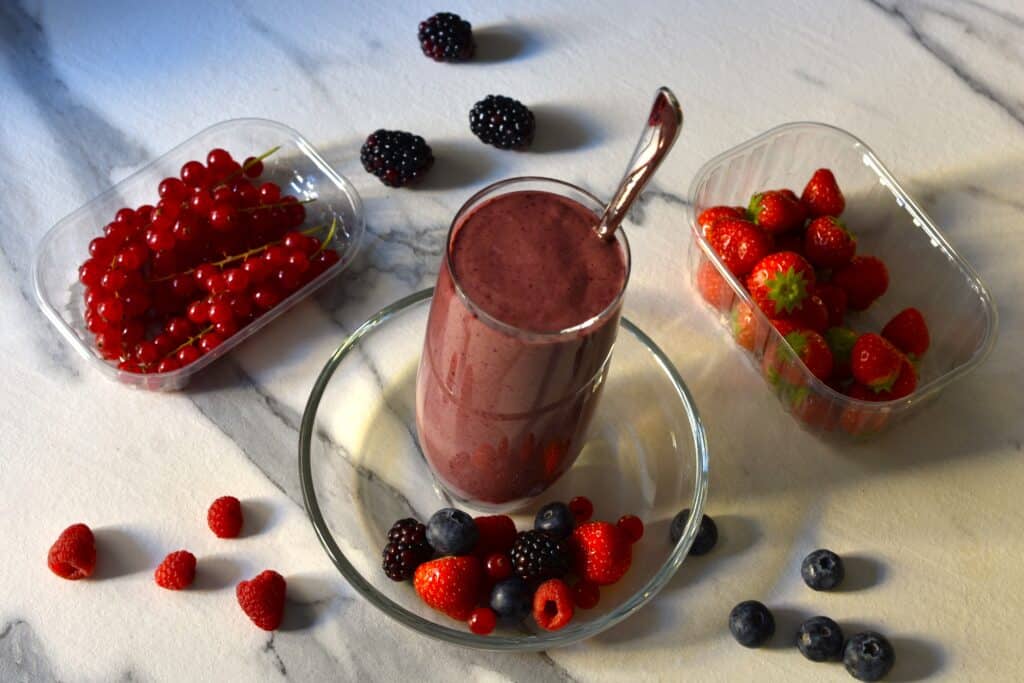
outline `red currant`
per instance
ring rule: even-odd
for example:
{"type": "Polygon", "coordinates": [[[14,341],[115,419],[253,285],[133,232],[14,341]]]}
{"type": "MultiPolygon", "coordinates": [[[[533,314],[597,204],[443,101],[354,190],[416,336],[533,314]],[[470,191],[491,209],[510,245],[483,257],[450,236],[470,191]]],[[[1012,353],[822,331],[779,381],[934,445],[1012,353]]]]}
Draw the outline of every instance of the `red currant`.
{"type": "Polygon", "coordinates": [[[172,250],[159,251],[152,255],[152,275],[161,278],[172,275],[177,269],[177,252],[172,250]]]}
{"type": "Polygon", "coordinates": [[[310,262],[304,251],[292,251],[288,259],[288,264],[291,269],[298,274],[306,273],[310,266],[310,262]]]}
{"type": "Polygon", "coordinates": [[[235,194],[241,207],[247,208],[256,206],[259,200],[259,191],[249,183],[245,182],[237,185],[235,194]]]}
{"type": "Polygon", "coordinates": [[[187,242],[195,238],[199,231],[199,222],[195,214],[186,211],[180,214],[171,231],[173,236],[178,240],[187,242]]]}
{"type": "Polygon", "coordinates": [[[239,268],[235,268],[225,272],[224,277],[226,285],[228,291],[239,293],[246,291],[250,283],[250,274],[243,269],[239,268]]]}
{"type": "Polygon", "coordinates": [[[212,191],[212,199],[215,204],[226,204],[237,208],[237,199],[233,190],[227,186],[219,186],[212,191]]]}
{"type": "Polygon", "coordinates": [[[510,558],[506,555],[502,553],[496,553],[487,557],[486,562],[486,570],[489,577],[495,581],[499,581],[509,577],[512,573],[512,566],[510,558]]]}
{"type": "Polygon", "coordinates": [[[236,209],[231,205],[225,202],[220,202],[215,205],[213,209],[209,212],[209,220],[211,227],[218,231],[225,232],[232,229],[236,213],[236,209]]]}
{"type": "Polygon", "coordinates": [[[128,359],[123,359],[118,365],[118,369],[122,371],[137,374],[144,373],[144,371],[135,361],[128,359]]]}
{"type": "Polygon", "coordinates": [[[99,314],[91,310],[86,312],[84,319],[87,329],[95,334],[98,334],[110,328],[110,326],[99,314]]]}
{"type": "Polygon", "coordinates": [[[260,176],[264,170],[264,166],[262,161],[250,156],[245,159],[243,166],[245,175],[250,178],[256,178],[260,176]]]}
{"type": "Polygon", "coordinates": [[[232,156],[225,150],[221,148],[215,148],[208,153],[207,158],[207,166],[212,169],[223,169],[229,167],[233,162],[232,156]]]}
{"type": "Polygon", "coordinates": [[[193,333],[194,327],[188,318],[179,316],[169,319],[164,327],[164,332],[178,343],[186,341],[193,333]]]}
{"type": "Polygon", "coordinates": [[[156,373],[162,373],[171,372],[180,368],[180,364],[179,361],[173,358],[165,358],[159,362],[156,368],[156,373]]]}
{"type": "Polygon", "coordinates": [[[158,187],[158,193],[161,198],[179,202],[185,199],[188,193],[188,189],[184,183],[179,178],[173,177],[168,177],[161,181],[158,187]]]}
{"type": "Polygon", "coordinates": [[[120,295],[124,308],[124,313],[126,317],[133,318],[141,316],[149,309],[151,302],[150,297],[142,290],[125,291],[120,295]]]}
{"type": "Polygon", "coordinates": [[[86,306],[87,310],[94,310],[103,297],[103,295],[98,288],[86,288],[83,295],[83,299],[86,306]]]}
{"type": "Polygon", "coordinates": [[[192,322],[196,324],[201,324],[207,322],[209,319],[209,305],[204,301],[201,300],[192,302],[188,307],[186,313],[187,318],[192,322]]]}
{"type": "Polygon", "coordinates": [[[160,333],[151,341],[157,350],[159,357],[163,357],[171,353],[179,345],[178,342],[169,335],[165,333],[160,333]]]}
{"type": "Polygon", "coordinates": [[[600,597],[600,590],[597,585],[586,581],[582,581],[573,587],[572,591],[575,604],[582,609],[591,609],[599,603],[600,597]]]}
{"type": "Polygon", "coordinates": [[[151,228],[146,231],[145,237],[147,244],[151,250],[155,252],[168,251],[174,248],[176,240],[170,230],[151,228]]]}
{"type": "Polygon", "coordinates": [[[636,515],[624,515],[618,520],[617,525],[620,530],[627,536],[631,543],[635,543],[641,539],[644,533],[644,526],[642,521],[636,515]]]}
{"type": "Polygon", "coordinates": [[[113,360],[120,358],[121,352],[121,336],[119,331],[115,329],[109,329],[103,331],[96,335],[95,343],[97,348],[104,359],[113,360]]]}
{"type": "Polygon", "coordinates": [[[219,272],[209,276],[203,283],[204,290],[213,295],[221,294],[227,291],[227,285],[224,276],[219,272]]]}
{"type": "Polygon", "coordinates": [[[188,275],[178,275],[170,280],[170,289],[174,296],[180,299],[184,299],[195,291],[196,284],[193,278],[188,275]]]}
{"type": "Polygon", "coordinates": [[[254,290],[252,294],[252,300],[256,307],[263,310],[267,310],[271,309],[280,303],[282,299],[281,295],[276,288],[270,285],[261,285],[254,290]]]}
{"type": "Polygon", "coordinates": [[[219,270],[216,266],[206,263],[196,267],[193,271],[193,277],[196,283],[202,286],[209,277],[213,275],[219,274],[219,270]]]}
{"type": "Polygon", "coordinates": [[[284,246],[275,245],[268,248],[264,254],[264,260],[271,266],[275,268],[281,268],[287,264],[290,253],[284,246]]]}
{"type": "Polygon", "coordinates": [[[227,301],[217,300],[210,304],[208,313],[209,319],[214,324],[233,320],[234,312],[231,306],[227,301]]]}
{"type": "Polygon", "coordinates": [[[274,278],[279,287],[286,293],[290,293],[297,289],[301,283],[300,275],[289,267],[278,270],[275,274],[274,278]]]}
{"type": "Polygon", "coordinates": [[[233,310],[235,320],[242,321],[250,315],[253,309],[253,303],[249,296],[242,294],[230,294],[227,300],[233,310]]]}
{"type": "Polygon", "coordinates": [[[272,272],[270,265],[262,258],[258,257],[250,257],[245,260],[242,265],[242,270],[249,274],[250,283],[258,283],[264,281],[272,272]]]}
{"type": "Polygon", "coordinates": [[[100,282],[103,289],[110,292],[118,292],[124,288],[128,281],[127,272],[119,269],[115,269],[107,272],[103,275],[100,282]]]}
{"type": "Polygon", "coordinates": [[[179,350],[177,354],[177,359],[180,365],[184,366],[189,364],[200,358],[202,354],[195,346],[186,346],[179,350]]]}
{"type": "Polygon", "coordinates": [[[568,506],[574,517],[577,524],[583,523],[591,519],[594,511],[592,502],[586,497],[582,496],[578,496],[569,501],[568,506]]]}
{"type": "Polygon", "coordinates": [[[307,247],[307,237],[296,231],[289,231],[283,236],[282,241],[283,246],[288,249],[294,251],[305,251],[307,247]]]}
{"type": "Polygon", "coordinates": [[[172,224],[177,218],[181,210],[181,199],[176,199],[162,198],[157,204],[154,217],[164,217],[172,224]]]}
{"type": "Polygon", "coordinates": [[[235,334],[239,328],[238,324],[233,319],[227,321],[215,323],[214,327],[215,331],[225,339],[235,334]]]}
{"type": "Polygon", "coordinates": [[[265,182],[259,187],[260,200],[262,204],[272,204],[277,203],[280,199],[280,188],[276,183],[270,182],[265,182]]]}
{"type": "Polygon", "coordinates": [[[78,273],[80,282],[87,287],[93,288],[99,286],[105,270],[98,262],[93,259],[89,259],[80,266],[78,273]]]}
{"type": "Polygon", "coordinates": [[[188,201],[192,210],[198,214],[204,216],[208,214],[214,205],[213,200],[208,191],[202,188],[196,188],[188,201]]]}
{"type": "MultiPolygon", "coordinates": [[[[115,247],[119,246],[130,238],[134,233],[134,228],[126,224],[114,222],[110,222],[104,228],[104,233],[107,238],[107,243],[115,247]]],[[[92,250],[92,243],[90,243],[90,253],[92,250]]]]}
{"type": "Polygon", "coordinates": [[[473,610],[469,617],[467,622],[470,629],[473,633],[480,635],[487,635],[491,633],[496,626],[497,620],[496,614],[490,607],[480,607],[473,610]]]}
{"type": "Polygon", "coordinates": [[[121,301],[115,298],[109,298],[103,300],[97,305],[96,312],[102,319],[108,323],[116,323],[121,321],[124,316],[124,307],[121,301]]]}
{"type": "Polygon", "coordinates": [[[145,264],[148,259],[148,251],[143,244],[136,242],[131,242],[117,254],[116,259],[117,265],[127,270],[138,270],[145,264]]]}
{"type": "Polygon", "coordinates": [[[192,160],[185,163],[180,170],[180,178],[187,186],[192,188],[201,187],[205,185],[207,178],[207,168],[199,161],[192,160]]]}
{"type": "Polygon", "coordinates": [[[201,337],[199,341],[200,350],[204,353],[209,353],[219,346],[223,342],[223,338],[216,332],[209,332],[201,337]]]}
{"type": "Polygon", "coordinates": [[[136,225],[138,221],[138,217],[135,211],[128,207],[124,207],[117,211],[114,219],[116,223],[124,224],[132,227],[136,225]]]}
{"type": "Polygon", "coordinates": [[[144,338],[145,332],[145,328],[142,322],[135,320],[129,320],[124,323],[121,329],[121,340],[124,346],[131,348],[144,338]]]}
{"type": "Polygon", "coordinates": [[[139,207],[136,212],[137,220],[137,225],[147,225],[152,219],[155,208],[153,205],[146,204],[139,207]]]}
{"type": "Polygon", "coordinates": [[[92,257],[102,259],[107,259],[113,256],[116,250],[116,242],[105,237],[98,237],[91,240],[89,247],[89,252],[92,257]]]}
{"type": "Polygon", "coordinates": [[[160,354],[156,345],[150,341],[142,341],[137,344],[134,350],[134,357],[141,365],[147,365],[158,360],[160,354]]]}

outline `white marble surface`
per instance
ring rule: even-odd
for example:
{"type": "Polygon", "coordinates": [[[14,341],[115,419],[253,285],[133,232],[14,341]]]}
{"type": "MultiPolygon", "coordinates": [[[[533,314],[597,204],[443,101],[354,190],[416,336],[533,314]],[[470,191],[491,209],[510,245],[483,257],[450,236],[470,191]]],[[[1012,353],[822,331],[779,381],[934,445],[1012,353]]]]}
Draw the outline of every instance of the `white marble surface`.
{"type": "Polygon", "coordinates": [[[724,626],[731,605],[756,596],[788,616],[818,612],[890,633],[899,653],[893,680],[1012,681],[1024,676],[1020,640],[1024,576],[1021,507],[1024,373],[1020,251],[1024,246],[1024,8],[1014,0],[695,2],[450,3],[477,27],[482,59],[464,66],[437,65],[419,55],[416,22],[441,7],[419,3],[147,3],[8,0],[0,5],[0,368],[0,681],[213,680],[849,680],[840,667],[811,664],[787,647],[754,652],[737,647],[724,626]],[[502,177],[528,173],[560,176],[607,196],[625,162],[652,92],[660,83],[674,87],[688,112],[684,135],[643,203],[633,235],[635,272],[626,312],[664,346],[689,382],[709,427],[712,453],[711,513],[720,521],[723,543],[703,563],[687,563],[666,591],[636,616],[599,638],[564,650],[516,656],[471,652],[439,644],[395,626],[346,586],[319,547],[300,502],[295,460],[297,420],[316,371],[349,329],[386,302],[431,283],[447,219],[473,190],[502,177]],[[749,372],[689,291],[682,207],[690,178],[706,158],[775,124],[805,119],[835,123],[864,138],[907,185],[988,284],[1001,310],[1001,336],[989,361],[910,423],[868,446],[840,447],[817,442],[785,417],[760,379],[749,372]],[[98,376],[57,337],[30,296],[29,263],[48,225],[205,125],[236,116],[272,117],[299,129],[353,180],[366,202],[369,231],[362,256],[352,270],[221,362],[186,393],[157,395],[128,391],[98,376]],[[388,190],[359,168],[358,145],[375,127],[408,128],[429,138],[439,162],[419,190],[388,190]],[[535,108],[541,123],[534,152],[505,153],[480,145],[467,130],[466,112],[475,100],[493,91],[515,96],[535,108]],[[289,578],[294,627],[268,636],[238,617],[231,584],[267,565],[289,578]],[[80,519],[96,528],[104,560],[98,580],[76,584],[55,579],[45,568],[46,549],[61,528],[80,519]],[[811,596],[796,568],[805,551],[822,545],[865,558],[864,590],[811,596]],[[210,499],[229,491],[248,500],[262,531],[226,547],[204,532],[203,510],[210,499]],[[201,591],[156,595],[150,572],[164,552],[187,545],[215,570],[201,591]]]}

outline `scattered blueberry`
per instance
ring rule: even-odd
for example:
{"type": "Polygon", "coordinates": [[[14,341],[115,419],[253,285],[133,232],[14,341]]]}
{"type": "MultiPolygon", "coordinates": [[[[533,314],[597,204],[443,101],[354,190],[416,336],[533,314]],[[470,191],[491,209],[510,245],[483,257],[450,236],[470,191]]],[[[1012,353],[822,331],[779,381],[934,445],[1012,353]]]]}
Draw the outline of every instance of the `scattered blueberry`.
{"type": "Polygon", "coordinates": [[[427,525],[426,536],[428,543],[441,555],[460,555],[468,553],[476,543],[479,536],[479,532],[472,518],[464,512],[453,508],[444,508],[434,513],[427,525]]]}
{"type": "Polygon", "coordinates": [[[895,660],[895,652],[889,641],[883,636],[875,632],[865,632],[854,635],[847,641],[843,653],[843,662],[846,669],[854,678],[863,681],[877,681],[884,677],[893,667],[895,660]]]}
{"type": "Polygon", "coordinates": [[[528,586],[523,580],[517,577],[511,577],[497,583],[492,590],[490,600],[490,606],[500,617],[513,620],[520,620],[531,614],[533,595],[528,586]]]}
{"type": "MultiPolygon", "coordinates": [[[[707,554],[716,544],[718,539],[717,525],[709,516],[703,515],[697,535],[689,551],[690,555],[699,556],[707,554]]],[[[684,509],[673,518],[670,528],[670,536],[672,544],[677,544],[682,536],[690,514],[690,509],[684,509]]]]}
{"type": "Polygon", "coordinates": [[[806,556],[801,565],[801,572],[804,582],[811,588],[819,591],[830,590],[836,587],[843,581],[845,574],[843,563],[840,557],[830,550],[824,549],[818,549],[806,556]]]}
{"type": "Polygon", "coordinates": [[[815,616],[802,623],[797,632],[797,647],[804,656],[813,661],[820,662],[840,659],[843,651],[844,639],[840,626],[830,618],[822,616],[815,616]]]}
{"type": "Polygon", "coordinates": [[[545,531],[557,538],[567,538],[572,532],[575,525],[574,517],[567,505],[561,502],[554,502],[546,505],[539,510],[535,518],[534,529],[545,531]]]}
{"type": "Polygon", "coordinates": [[[765,605],[757,601],[749,600],[740,603],[733,608],[729,616],[729,629],[736,640],[745,647],[754,648],[763,644],[774,634],[775,624],[773,616],[765,605]]]}

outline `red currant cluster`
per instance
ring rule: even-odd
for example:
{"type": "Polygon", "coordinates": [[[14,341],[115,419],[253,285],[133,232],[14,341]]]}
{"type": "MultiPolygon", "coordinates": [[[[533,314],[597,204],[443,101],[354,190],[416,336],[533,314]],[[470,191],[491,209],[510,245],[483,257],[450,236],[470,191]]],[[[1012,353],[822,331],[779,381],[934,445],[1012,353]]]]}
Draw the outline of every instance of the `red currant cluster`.
{"type": "Polygon", "coordinates": [[[299,231],[307,217],[303,201],[283,193],[275,182],[257,182],[263,171],[263,160],[275,151],[237,163],[227,151],[217,148],[208,153],[206,164],[193,160],[183,164],[179,177],[167,177],[158,186],[158,204],[122,209],[89,246],[90,258],[79,267],[78,278],[84,286],[85,322],[103,359],[117,361],[119,369],[133,373],[169,372],[193,362],[339,261],[338,253],[328,247],[334,235],[334,223],[322,241],[313,235],[329,226],[319,226],[299,231]]]}

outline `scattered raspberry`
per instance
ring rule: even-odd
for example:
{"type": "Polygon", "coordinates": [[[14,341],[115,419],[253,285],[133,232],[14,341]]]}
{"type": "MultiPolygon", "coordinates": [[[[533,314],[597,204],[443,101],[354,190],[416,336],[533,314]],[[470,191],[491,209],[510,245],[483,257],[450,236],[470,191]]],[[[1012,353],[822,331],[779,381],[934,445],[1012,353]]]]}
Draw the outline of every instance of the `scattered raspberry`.
{"type": "Polygon", "coordinates": [[[414,586],[417,593],[428,606],[460,621],[466,621],[476,606],[484,576],[480,561],[475,556],[462,556],[441,558],[419,565],[414,576],[414,586]]]}
{"type": "Polygon", "coordinates": [[[538,625],[545,630],[553,631],[561,629],[570,622],[574,614],[573,597],[571,590],[565,582],[559,579],[551,579],[541,584],[535,592],[533,602],[533,616],[538,625]]]}
{"type": "Polygon", "coordinates": [[[635,543],[641,539],[644,533],[644,526],[642,521],[636,515],[624,515],[618,520],[617,525],[619,529],[623,531],[631,543],[635,543]]]}
{"type": "Polygon", "coordinates": [[[168,554],[154,572],[155,581],[160,587],[171,590],[181,590],[188,587],[193,582],[195,575],[196,559],[193,554],[185,550],[180,550],[168,554]]]}
{"type": "Polygon", "coordinates": [[[470,615],[467,621],[470,629],[473,633],[480,635],[487,635],[494,631],[497,621],[496,613],[491,609],[487,607],[481,607],[474,610],[470,615]]]}
{"type": "Polygon", "coordinates": [[[512,562],[508,556],[502,553],[494,553],[487,557],[486,562],[486,571],[489,577],[494,581],[499,581],[507,578],[511,576],[513,572],[512,562]]]}
{"type": "Polygon", "coordinates": [[[578,496],[570,500],[568,506],[578,525],[588,521],[593,516],[594,508],[592,502],[585,496],[578,496]]]}
{"type": "Polygon", "coordinates": [[[286,594],[286,581],[280,574],[272,570],[266,570],[250,580],[240,582],[236,588],[236,597],[241,608],[257,627],[267,631],[272,631],[278,628],[282,620],[286,594]]]}
{"type": "Polygon", "coordinates": [[[570,539],[570,545],[573,553],[575,572],[583,579],[600,586],[616,583],[628,570],[632,561],[631,543],[625,533],[613,524],[606,522],[588,522],[576,528],[570,539]]]}
{"type": "Polygon", "coordinates": [[[482,559],[494,553],[508,553],[516,539],[517,531],[514,521],[508,515],[493,515],[474,518],[474,522],[480,535],[473,550],[476,555],[482,559]]]}
{"type": "Polygon", "coordinates": [[[68,527],[60,535],[49,551],[48,558],[48,566],[57,575],[68,580],[77,580],[91,576],[95,568],[96,560],[95,540],[91,529],[85,524],[79,523],[68,527]]]}
{"type": "Polygon", "coordinates": [[[237,498],[230,496],[224,496],[214,501],[208,511],[208,525],[215,535],[221,538],[233,538],[239,536],[243,523],[243,516],[240,502],[237,498]]]}
{"type": "Polygon", "coordinates": [[[590,582],[582,581],[573,586],[573,597],[576,606],[582,609],[591,609],[599,603],[600,597],[600,590],[598,586],[590,582]]]}

